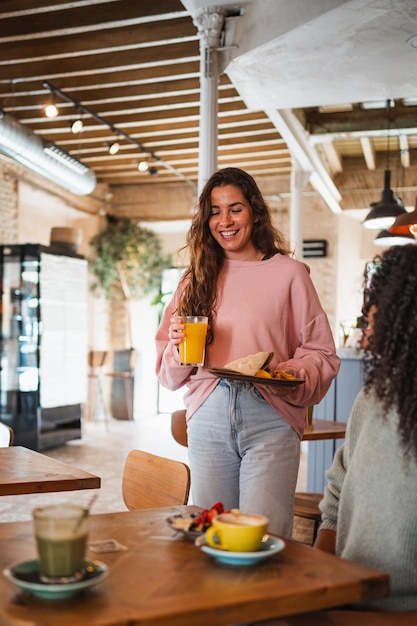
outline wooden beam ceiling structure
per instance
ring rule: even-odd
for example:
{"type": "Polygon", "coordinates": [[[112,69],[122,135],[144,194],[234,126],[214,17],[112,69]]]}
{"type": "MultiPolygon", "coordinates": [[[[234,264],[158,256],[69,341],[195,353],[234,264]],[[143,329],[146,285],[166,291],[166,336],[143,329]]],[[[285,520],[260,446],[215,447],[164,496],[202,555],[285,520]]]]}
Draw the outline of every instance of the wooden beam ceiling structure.
{"type": "MultiPolygon", "coordinates": [[[[180,0],[140,0],[36,0],[3,0],[0,4],[0,108],[37,135],[59,147],[90,167],[100,185],[114,187],[185,183],[195,191],[197,186],[199,157],[200,64],[199,39],[193,19],[180,0]],[[70,101],[55,96],[58,116],[52,119],[45,116],[44,107],[53,97],[45,82],[69,96],[70,101]],[[80,114],[71,99],[97,115],[82,114],[83,131],[75,135],[70,126],[80,114]],[[110,156],[108,145],[115,141],[120,143],[119,153],[110,156]],[[140,173],[137,165],[144,159],[152,169],[140,173]],[[116,128],[122,131],[121,136],[112,131],[116,128]],[[131,137],[134,141],[126,141],[123,135],[131,137]]],[[[330,178],[340,190],[342,208],[362,208],[379,197],[387,145],[385,110],[367,110],[354,101],[344,108],[314,107],[292,110],[305,131],[307,140],[330,178]],[[363,187],[358,194],[349,185],[367,184],[368,174],[379,179],[377,197],[363,187]],[[352,176],[353,171],[363,176],[352,176]]],[[[264,177],[285,181],[289,192],[292,161],[289,145],[267,112],[249,109],[226,74],[222,74],[219,81],[218,114],[218,167],[239,166],[257,178],[264,177]]],[[[417,186],[410,173],[417,163],[417,105],[408,106],[396,98],[392,112],[391,162],[400,168],[406,204],[414,205],[417,186]]]]}

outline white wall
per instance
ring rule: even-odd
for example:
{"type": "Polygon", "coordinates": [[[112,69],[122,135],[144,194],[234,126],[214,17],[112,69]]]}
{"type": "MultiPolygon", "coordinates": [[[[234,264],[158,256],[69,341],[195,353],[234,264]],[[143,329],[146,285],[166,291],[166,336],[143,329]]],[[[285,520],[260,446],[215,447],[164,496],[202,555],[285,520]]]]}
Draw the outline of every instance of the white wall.
{"type": "MultiPolygon", "coordinates": [[[[102,219],[97,216],[81,212],[71,207],[60,198],[52,195],[23,181],[19,181],[18,190],[18,243],[38,243],[46,246],[50,245],[50,236],[51,228],[59,226],[81,228],[83,232],[83,239],[78,252],[88,257],[90,253],[89,241],[101,226],[102,219]]],[[[89,302],[89,345],[90,349],[103,350],[108,346],[108,339],[109,325],[106,302],[102,299],[93,297],[90,293],[89,302]]]]}
{"type": "MultiPolygon", "coordinates": [[[[364,262],[361,257],[362,237],[363,227],[359,221],[353,218],[341,215],[337,219],[338,227],[338,247],[336,263],[337,263],[337,319],[339,323],[342,320],[351,320],[353,324],[361,313],[362,299],[362,278],[364,267],[364,262]]],[[[342,330],[339,325],[337,339],[337,345],[342,346],[342,330]]]]}

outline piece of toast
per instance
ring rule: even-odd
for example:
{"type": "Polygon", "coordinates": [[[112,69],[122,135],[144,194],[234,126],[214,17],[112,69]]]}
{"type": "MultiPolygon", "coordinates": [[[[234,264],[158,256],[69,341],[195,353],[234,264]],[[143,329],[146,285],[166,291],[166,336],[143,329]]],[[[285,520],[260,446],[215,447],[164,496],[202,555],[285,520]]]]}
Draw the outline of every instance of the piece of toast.
{"type": "Polygon", "coordinates": [[[258,352],[258,353],[239,358],[230,362],[224,366],[227,369],[249,376],[255,376],[259,369],[264,369],[268,365],[274,356],[274,352],[258,352]]]}

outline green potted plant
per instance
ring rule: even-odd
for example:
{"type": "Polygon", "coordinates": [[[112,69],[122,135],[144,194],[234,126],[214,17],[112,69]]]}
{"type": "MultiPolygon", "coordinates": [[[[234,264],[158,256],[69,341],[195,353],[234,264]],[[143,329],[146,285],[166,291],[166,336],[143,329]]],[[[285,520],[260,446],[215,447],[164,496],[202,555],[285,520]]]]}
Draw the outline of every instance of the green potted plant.
{"type": "Polygon", "coordinates": [[[151,230],[144,228],[129,218],[106,215],[107,222],[106,227],[94,236],[90,242],[94,252],[93,256],[89,259],[89,268],[95,279],[93,289],[102,291],[108,300],[113,301],[122,297],[128,300],[132,298],[139,298],[153,291],[159,292],[161,283],[162,271],[172,266],[171,256],[163,254],[160,240],[157,234],[151,230]]]}
{"type": "MultiPolygon", "coordinates": [[[[156,233],[141,226],[129,218],[106,215],[106,227],[96,234],[90,241],[93,253],[89,259],[89,269],[94,278],[91,289],[103,294],[110,304],[113,316],[117,318],[117,328],[125,344],[127,335],[129,344],[116,347],[121,349],[114,350],[114,369],[118,371],[131,371],[132,357],[136,354],[133,348],[131,302],[154,292],[157,298],[161,289],[162,273],[164,269],[172,267],[172,257],[163,253],[160,239],[156,233]],[[124,306],[124,315],[120,310],[121,301],[124,306]]],[[[118,391],[113,384],[113,405],[118,391]]],[[[118,409],[113,407],[113,417],[117,417],[118,409]]],[[[115,384],[122,382],[115,380],[115,384]]]]}

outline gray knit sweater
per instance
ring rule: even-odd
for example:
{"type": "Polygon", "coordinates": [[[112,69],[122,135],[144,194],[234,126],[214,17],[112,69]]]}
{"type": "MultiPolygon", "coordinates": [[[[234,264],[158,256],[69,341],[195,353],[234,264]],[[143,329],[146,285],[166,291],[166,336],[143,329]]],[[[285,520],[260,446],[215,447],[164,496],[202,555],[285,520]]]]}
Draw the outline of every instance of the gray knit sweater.
{"type": "Polygon", "coordinates": [[[323,521],[321,527],[337,531],[336,542],[336,554],[341,557],[385,572],[390,575],[391,593],[389,597],[362,605],[371,608],[395,611],[417,611],[417,463],[413,455],[406,456],[398,435],[398,415],[393,411],[385,415],[378,400],[372,395],[366,396],[363,390],[357,396],[349,419],[345,443],[336,453],[331,467],[327,473],[328,483],[321,506],[323,521]]]}

